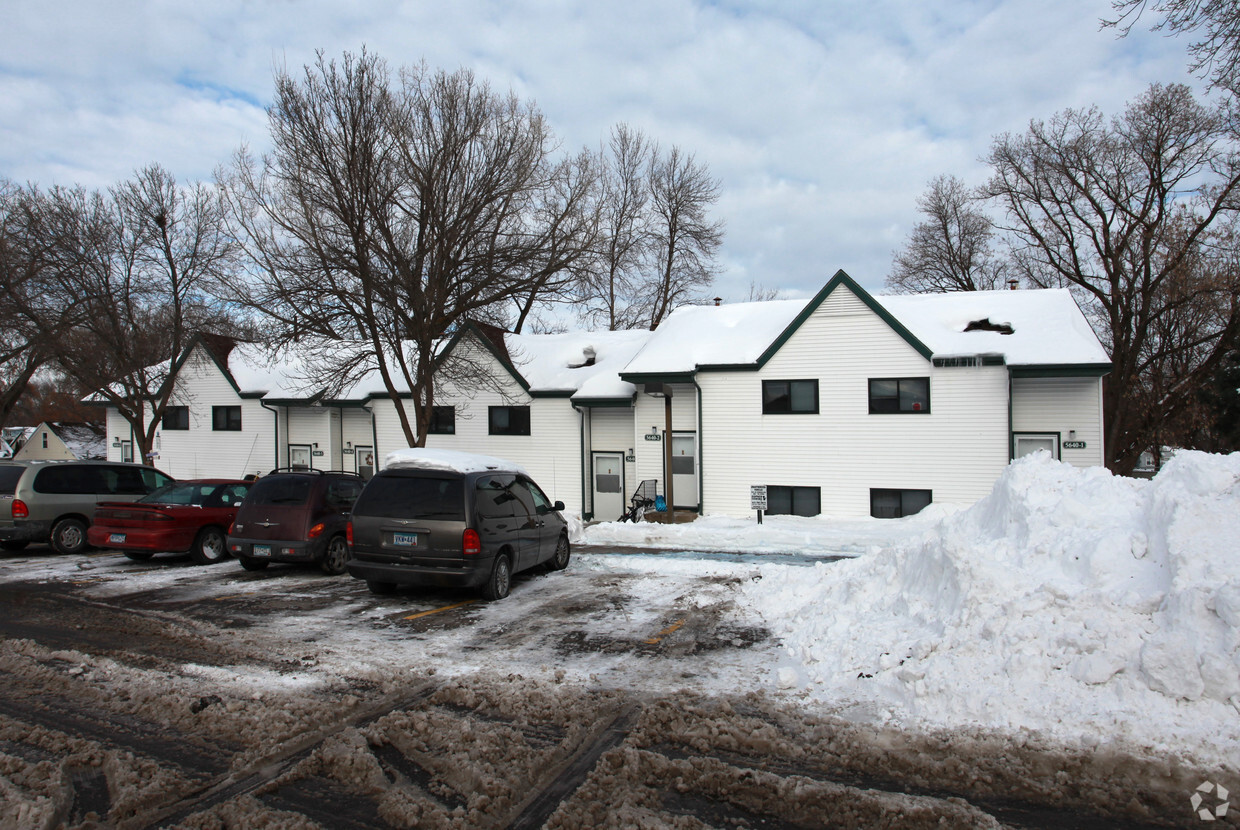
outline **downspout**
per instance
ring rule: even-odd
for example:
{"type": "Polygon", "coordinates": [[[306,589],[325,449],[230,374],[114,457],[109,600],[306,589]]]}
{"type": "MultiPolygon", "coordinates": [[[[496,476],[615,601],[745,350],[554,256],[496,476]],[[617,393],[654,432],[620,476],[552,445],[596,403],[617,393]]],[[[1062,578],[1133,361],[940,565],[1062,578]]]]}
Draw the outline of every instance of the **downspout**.
{"type": "Polygon", "coordinates": [[[698,512],[699,517],[704,516],[704,469],[703,460],[704,456],[703,447],[703,414],[702,391],[695,374],[693,381],[697,398],[697,437],[699,502],[698,512]]]}
{"type": "Polygon", "coordinates": [[[584,523],[586,516],[585,504],[586,500],[585,433],[585,420],[583,410],[576,404],[572,402],[570,397],[570,404],[579,416],[579,438],[580,442],[579,451],[579,461],[580,483],[581,488],[580,495],[580,501],[582,518],[584,523]]]}
{"type": "Polygon", "coordinates": [[[379,448],[377,440],[377,430],[375,412],[367,402],[361,406],[370,414],[372,431],[373,450],[375,454],[375,462],[373,472],[378,472],[379,466],[379,448]]]}
{"type": "MultiPolygon", "coordinates": [[[[339,419],[337,454],[340,458],[340,465],[339,469],[343,470],[343,450],[344,446],[343,431],[343,407],[337,407],[339,419]]],[[[354,466],[356,469],[356,456],[354,466]]]]}
{"type": "Polygon", "coordinates": [[[1013,380],[1010,367],[1008,370],[1008,399],[1007,403],[1009,450],[1009,464],[1014,458],[1014,435],[1013,431],[1014,427],[1013,404],[1013,380]]]}
{"type": "Polygon", "coordinates": [[[273,413],[274,430],[273,445],[273,460],[272,469],[277,469],[279,465],[279,410],[269,406],[260,397],[259,402],[261,407],[270,411],[273,413]]]}

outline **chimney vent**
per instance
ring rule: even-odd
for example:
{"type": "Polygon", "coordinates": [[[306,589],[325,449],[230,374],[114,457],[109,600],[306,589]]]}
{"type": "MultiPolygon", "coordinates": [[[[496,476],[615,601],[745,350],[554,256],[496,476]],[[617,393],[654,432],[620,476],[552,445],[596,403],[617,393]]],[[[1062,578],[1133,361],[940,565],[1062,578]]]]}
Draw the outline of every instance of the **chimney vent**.
{"type": "Polygon", "coordinates": [[[720,297],[715,297],[714,300],[714,305],[717,307],[721,306],[722,302],[722,298],[720,297]]]}

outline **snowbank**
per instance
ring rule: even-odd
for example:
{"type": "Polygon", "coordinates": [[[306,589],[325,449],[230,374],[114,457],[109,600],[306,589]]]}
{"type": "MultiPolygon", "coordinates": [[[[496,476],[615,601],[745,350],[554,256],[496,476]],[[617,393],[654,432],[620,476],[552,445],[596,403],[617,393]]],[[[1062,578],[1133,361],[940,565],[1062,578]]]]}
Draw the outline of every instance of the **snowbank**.
{"type": "Polygon", "coordinates": [[[920,537],[859,559],[804,568],[766,570],[747,595],[784,643],[790,660],[777,674],[780,686],[805,689],[816,699],[848,702],[859,716],[949,726],[976,724],[1007,729],[1034,729],[1088,744],[1117,739],[1161,750],[1187,750],[1202,758],[1234,758],[1240,745],[1240,457],[1182,453],[1150,482],[1118,478],[1101,469],[1077,469],[1041,454],[1014,461],[985,499],[945,519],[920,537]]]}
{"type": "Polygon", "coordinates": [[[405,448],[389,452],[384,459],[383,469],[398,468],[415,468],[466,473],[498,470],[526,472],[521,466],[513,462],[491,456],[451,450],[416,448],[405,448]]]}

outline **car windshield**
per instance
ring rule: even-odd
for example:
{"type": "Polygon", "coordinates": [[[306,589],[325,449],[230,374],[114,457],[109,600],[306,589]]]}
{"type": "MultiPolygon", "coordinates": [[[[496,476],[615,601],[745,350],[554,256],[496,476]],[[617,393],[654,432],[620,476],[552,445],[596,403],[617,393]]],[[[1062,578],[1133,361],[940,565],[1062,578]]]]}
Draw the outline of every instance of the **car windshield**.
{"type": "Polygon", "coordinates": [[[464,517],[464,487],[461,478],[436,478],[393,476],[382,476],[371,479],[354,506],[354,514],[387,518],[399,518],[415,520],[427,520],[462,521],[464,517]]]}
{"type": "Polygon", "coordinates": [[[26,468],[20,465],[0,465],[0,494],[7,495],[12,495],[15,491],[18,482],[23,472],[26,468]]]}
{"type": "Polygon", "coordinates": [[[143,503],[173,505],[197,505],[201,506],[218,485],[210,484],[178,483],[171,483],[160,488],[137,501],[143,503]]]}
{"type": "Polygon", "coordinates": [[[303,504],[308,500],[313,479],[308,476],[295,476],[273,476],[261,479],[251,488],[248,499],[251,504],[266,505],[290,505],[303,504]]]}

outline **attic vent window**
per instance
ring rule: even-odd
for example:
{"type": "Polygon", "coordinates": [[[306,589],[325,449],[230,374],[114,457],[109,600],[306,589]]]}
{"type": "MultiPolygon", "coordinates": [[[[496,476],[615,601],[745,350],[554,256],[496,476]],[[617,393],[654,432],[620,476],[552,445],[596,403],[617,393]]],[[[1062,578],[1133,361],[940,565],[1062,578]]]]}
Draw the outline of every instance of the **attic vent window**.
{"type": "Polygon", "coordinates": [[[569,364],[568,368],[576,369],[595,365],[596,359],[596,351],[591,347],[587,347],[583,349],[583,356],[584,362],[577,364],[569,364]]]}
{"type": "Polygon", "coordinates": [[[1010,335],[1014,333],[1013,327],[1007,323],[993,323],[987,318],[982,318],[984,319],[972,321],[966,325],[964,332],[977,331],[988,331],[997,332],[1003,335],[1010,335]]]}

